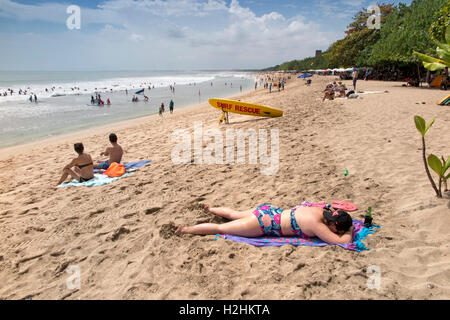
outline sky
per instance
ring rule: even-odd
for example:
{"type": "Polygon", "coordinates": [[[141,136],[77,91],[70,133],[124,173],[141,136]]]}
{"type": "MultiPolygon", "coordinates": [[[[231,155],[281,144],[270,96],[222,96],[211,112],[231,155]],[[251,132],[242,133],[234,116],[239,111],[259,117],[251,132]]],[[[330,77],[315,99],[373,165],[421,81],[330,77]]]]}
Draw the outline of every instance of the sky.
{"type": "MultiPolygon", "coordinates": [[[[313,56],[316,50],[326,50],[330,44],[345,36],[344,31],[356,12],[377,2],[374,0],[159,0],[0,0],[0,70],[37,70],[41,71],[112,70],[191,70],[258,69],[273,66],[283,62],[313,56]],[[76,22],[72,17],[73,11],[66,12],[71,4],[80,7],[80,28],[68,28],[67,21],[76,22]]],[[[412,0],[403,0],[404,4],[409,4],[412,0]]]]}

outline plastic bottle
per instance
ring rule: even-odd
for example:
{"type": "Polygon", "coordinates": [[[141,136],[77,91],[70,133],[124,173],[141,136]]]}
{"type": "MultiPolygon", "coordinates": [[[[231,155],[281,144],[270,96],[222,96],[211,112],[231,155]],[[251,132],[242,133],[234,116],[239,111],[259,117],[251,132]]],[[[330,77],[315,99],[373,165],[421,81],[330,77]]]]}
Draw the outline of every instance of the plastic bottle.
{"type": "Polygon", "coordinates": [[[364,227],[368,228],[372,226],[372,219],[373,221],[372,214],[372,209],[370,206],[366,212],[364,223],[364,227]]]}

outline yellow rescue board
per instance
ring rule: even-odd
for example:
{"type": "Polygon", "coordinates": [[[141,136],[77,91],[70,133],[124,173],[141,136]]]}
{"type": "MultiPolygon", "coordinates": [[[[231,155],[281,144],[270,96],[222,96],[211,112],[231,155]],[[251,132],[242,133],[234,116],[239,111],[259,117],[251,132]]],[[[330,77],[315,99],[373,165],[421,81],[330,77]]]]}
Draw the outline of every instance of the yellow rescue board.
{"type": "Polygon", "coordinates": [[[281,110],[262,105],[260,105],[238,101],[233,100],[221,99],[210,99],[209,101],[210,105],[216,108],[225,112],[237,113],[238,114],[255,116],[264,117],[279,117],[283,116],[283,111],[281,110]]]}

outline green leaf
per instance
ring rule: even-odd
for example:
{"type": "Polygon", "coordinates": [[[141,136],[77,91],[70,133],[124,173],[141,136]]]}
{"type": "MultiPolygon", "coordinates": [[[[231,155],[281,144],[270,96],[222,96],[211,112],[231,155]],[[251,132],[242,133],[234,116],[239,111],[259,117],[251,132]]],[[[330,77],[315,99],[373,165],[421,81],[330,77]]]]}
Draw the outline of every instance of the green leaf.
{"type": "Polygon", "coordinates": [[[446,48],[438,47],[436,50],[438,57],[444,61],[450,61],[450,51],[446,48]]]}
{"type": "Polygon", "coordinates": [[[425,131],[426,127],[425,125],[425,121],[422,117],[418,116],[415,116],[414,119],[417,130],[420,132],[423,137],[424,137],[426,132],[425,131]]]}
{"type": "Polygon", "coordinates": [[[441,162],[438,157],[432,154],[428,156],[428,163],[429,167],[433,169],[433,171],[435,171],[439,177],[443,177],[443,173],[442,171],[443,167],[441,162]]]}
{"type": "Polygon", "coordinates": [[[435,118],[433,118],[427,126],[426,126],[424,134],[426,134],[430,127],[434,124],[435,120],[435,118]]]}
{"type": "Polygon", "coordinates": [[[450,156],[445,163],[444,166],[443,171],[444,176],[446,172],[450,167],[450,156]]]}
{"type": "Polygon", "coordinates": [[[414,55],[415,53],[423,63],[424,67],[429,70],[431,71],[435,71],[443,69],[447,66],[450,67],[450,61],[446,61],[429,56],[418,52],[414,51],[414,55]]]}

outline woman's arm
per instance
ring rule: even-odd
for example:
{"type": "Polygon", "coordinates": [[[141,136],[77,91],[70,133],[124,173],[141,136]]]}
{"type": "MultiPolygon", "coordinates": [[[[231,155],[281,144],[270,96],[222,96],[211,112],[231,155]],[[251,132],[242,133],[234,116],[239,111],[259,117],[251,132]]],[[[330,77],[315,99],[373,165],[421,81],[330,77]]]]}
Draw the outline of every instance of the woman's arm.
{"type": "Polygon", "coordinates": [[[77,165],[78,159],[76,158],[72,160],[69,164],[64,167],[64,169],[70,169],[75,166],[77,165]]]}
{"type": "Polygon", "coordinates": [[[321,223],[318,223],[312,231],[314,232],[316,236],[320,238],[321,240],[330,244],[344,244],[352,242],[352,235],[353,227],[347,232],[344,234],[340,236],[332,232],[325,224],[321,223]]]}

